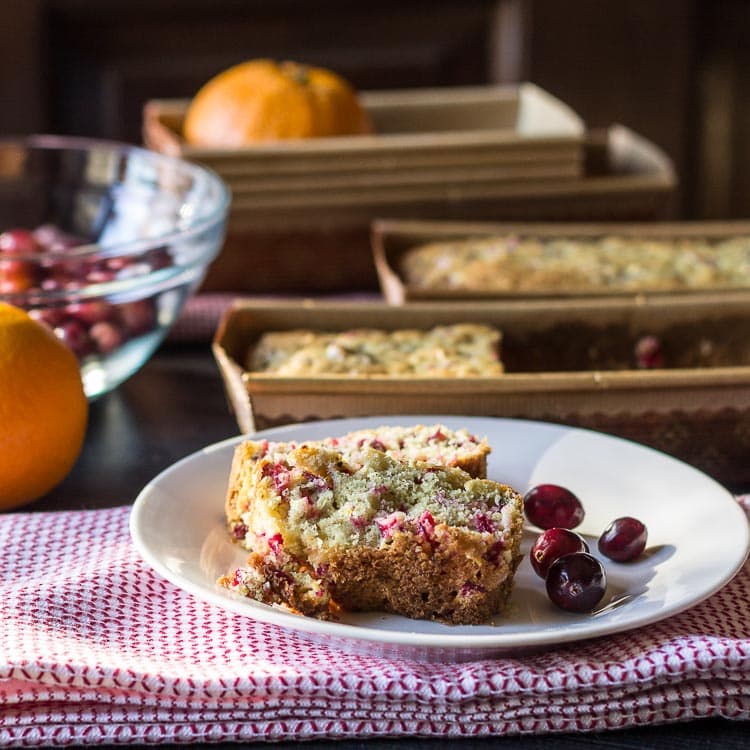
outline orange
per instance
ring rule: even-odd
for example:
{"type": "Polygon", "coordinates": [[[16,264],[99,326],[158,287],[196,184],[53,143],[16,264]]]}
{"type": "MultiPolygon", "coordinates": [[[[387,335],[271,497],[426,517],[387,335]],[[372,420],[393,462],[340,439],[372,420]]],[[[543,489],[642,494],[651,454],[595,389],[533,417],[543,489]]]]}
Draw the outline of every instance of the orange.
{"type": "Polygon", "coordinates": [[[41,497],[59,483],[71,470],[81,451],[88,418],[88,406],[76,357],[47,327],[33,320],[24,310],[0,302],[0,510],[13,508],[41,497]]]}
{"type": "Polygon", "coordinates": [[[236,148],[267,141],[369,133],[372,129],[370,118],[359,102],[356,92],[346,80],[330,70],[291,62],[278,63],[271,60],[252,60],[227,69],[208,81],[198,92],[189,105],[183,126],[183,135],[190,145],[202,147],[236,148]]]}

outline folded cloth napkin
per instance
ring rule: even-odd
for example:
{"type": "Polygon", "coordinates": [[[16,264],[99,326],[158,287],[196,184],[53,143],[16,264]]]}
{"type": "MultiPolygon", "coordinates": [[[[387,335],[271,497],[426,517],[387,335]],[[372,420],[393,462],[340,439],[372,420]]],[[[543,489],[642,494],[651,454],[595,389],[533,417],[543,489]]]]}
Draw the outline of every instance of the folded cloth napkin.
{"type": "MultiPolygon", "coordinates": [[[[457,663],[427,663],[346,651],[199,601],[161,578],[140,559],[128,537],[129,507],[97,511],[10,514],[0,518],[0,745],[13,746],[301,739],[388,736],[461,736],[599,730],[712,716],[750,719],[750,569],[748,565],[721,591],[689,611],[636,631],[534,654],[457,663]]],[[[750,496],[739,499],[750,513],[750,496]]]]}

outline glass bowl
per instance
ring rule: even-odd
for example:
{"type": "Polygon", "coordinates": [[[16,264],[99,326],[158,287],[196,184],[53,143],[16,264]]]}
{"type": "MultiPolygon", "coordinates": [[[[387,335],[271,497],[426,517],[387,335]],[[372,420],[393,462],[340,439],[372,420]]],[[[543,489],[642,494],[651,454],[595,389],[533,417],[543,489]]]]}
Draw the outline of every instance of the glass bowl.
{"type": "Polygon", "coordinates": [[[197,165],[132,146],[96,140],[50,136],[33,136],[0,142],[0,300],[23,308],[52,328],[78,355],[86,394],[91,400],[113,389],[141,367],[165,337],[187,299],[201,283],[209,265],[221,249],[230,199],[227,187],[213,172],[197,165]]]}

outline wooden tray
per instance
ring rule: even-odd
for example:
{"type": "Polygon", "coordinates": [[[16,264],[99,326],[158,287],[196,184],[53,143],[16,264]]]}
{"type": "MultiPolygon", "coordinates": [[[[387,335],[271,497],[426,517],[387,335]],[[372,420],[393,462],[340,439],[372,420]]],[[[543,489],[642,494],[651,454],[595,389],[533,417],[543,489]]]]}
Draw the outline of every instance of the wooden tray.
{"type": "MultiPolygon", "coordinates": [[[[641,291],[606,289],[570,292],[564,288],[516,291],[457,289],[432,290],[409,286],[398,271],[404,253],[415,246],[434,241],[457,240],[476,237],[515,235],[542,238],[585,238],[609,236],[661,239],[682,239],[697,238],[712,241],[741,236],[750,236],[750,221],[734,221],[641,223],[493,223],[383,220],[374,222],[372,234],[373,254],[382,292],[387,301],[396,304],[417,300],[470,300],[542,297],[621,296],[647,295],[652,297],[669,296],[678,292],[657,292],[646,289],[641,291]]],[[[715,288],[680,292],[694,295],[707,294],[714,295],[721,291],[741,291],[735,287],[729,290],[715,288]]],[[[745,293],[750,297],[750,288],[745,293]]]]}
{"type": "Polygon", "coordinates": [[[643,442],[693,463],[728,485],[750,481],[750,310],[748,296],[723,295],[697,302],[685,296],[655,301],[596,300],[477,303],[414,303],[403,308],[376,303],[270,303],[238,301],[222,320],[212,347],[241,430],[248,432],[278,424],[324,418],[390,414],[459,414],[531,418],[595,428],[643,442]],[[336,376],[301,378],[257,376],[244,370],[243,363],[248,348],[265,331],[301,328],[332,331],[366,326],[390,330],[407,327],[429,328],[433,325],[465,321],[492,324],[503,331],[503,358],[507,371],[502,377],[424,379],[336,376]],[[617,369],[608,366],[633,348],[633,343],[645,334],[661,337],[665,351],[679,367],[657,370],[617,369]],[[705,366],[712,356],[716,366],[705,366]]]}

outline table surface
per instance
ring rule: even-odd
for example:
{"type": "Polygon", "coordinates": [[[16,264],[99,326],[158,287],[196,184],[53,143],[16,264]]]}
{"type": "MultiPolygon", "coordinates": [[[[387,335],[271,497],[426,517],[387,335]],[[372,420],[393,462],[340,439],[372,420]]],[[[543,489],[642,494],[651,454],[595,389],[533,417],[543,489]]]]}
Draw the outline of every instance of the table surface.
{"type": "MultiPolygon", "coordinates": [[[[228,407],[219,373],[207,344],[189,345],[164,345],[139,372],[117,390],[92,404],[86,444],[77,465],[65,481],[46,497],[28,507],[30,511],[95,509],[131,504],[144,484],[175,461],[211,443],[236,435],[238,428],[228,407]]],[[[657,747],[685,750],[692,748],[750,748],[750,723],[708,719],[689,723],[588,734],[551,735],[460,740],[461,748],[508,747],[529,749],[554,747],[558,750],[586,747],[607,749],[657,747]]],[[[455,740],[409,738],[398,740],[341,741],[335,744],[337,750],[427,748],[434,750],[456,746],[455,740]]],[[[332,744],[322,740],[305,743],[311,749],[332,744]]],[[[278,749],[291,747],[293,743],[284,742],[273,745],[278,749]]],[[[225,748],[237,748],[236,744],[224,743],[225,748]]]]}

